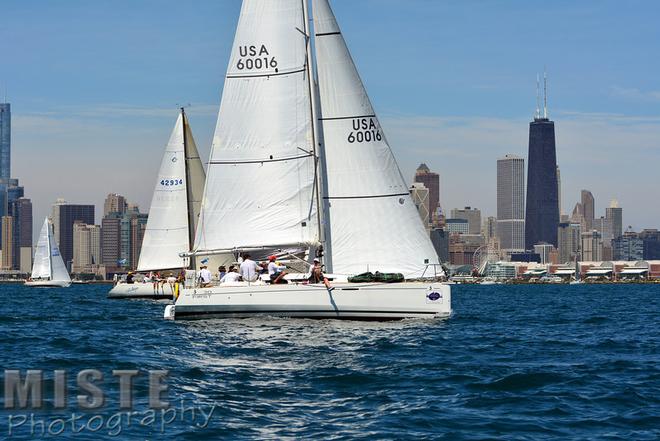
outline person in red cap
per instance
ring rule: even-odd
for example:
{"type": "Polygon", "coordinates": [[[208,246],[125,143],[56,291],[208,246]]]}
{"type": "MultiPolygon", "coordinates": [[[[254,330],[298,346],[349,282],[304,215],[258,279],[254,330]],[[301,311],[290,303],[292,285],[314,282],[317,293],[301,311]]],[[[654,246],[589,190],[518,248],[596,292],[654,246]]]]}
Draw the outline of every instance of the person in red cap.
{"type": "Polygon", "coordinates": [[[286,270],[286,266],[281,266],[277,265],[276,260],[276,256],[272,255],[267,257],[269,262],[267,267],[270,279],[272,284],[288,283],[284,276],[288,273],[284,270],[286,270]]]}

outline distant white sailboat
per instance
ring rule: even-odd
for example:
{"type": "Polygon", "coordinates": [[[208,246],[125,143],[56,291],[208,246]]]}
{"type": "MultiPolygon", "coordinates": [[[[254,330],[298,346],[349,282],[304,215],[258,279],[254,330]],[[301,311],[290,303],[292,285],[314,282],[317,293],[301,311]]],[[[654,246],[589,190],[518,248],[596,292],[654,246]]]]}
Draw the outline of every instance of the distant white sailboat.
{"type": "Polygon", "coordinates": [[[58,246],[54,238],[52,226],[46,217],[40,233],[35,253],[31,276],[29,280],[25,282],[25,286],[40,287],[68,287],[71,283],[71,279],[60,254],[58,246]]]}
{"type": "Polygon", "coordinates": [[[191,274],[175,304],[165,309],[167,318],[246,317],[257,315],[374,320],[448,316],[451,312],[450,286],[430,281],[413,281],[402,283],[347,283],[348,276],[370,271],[403,273],[409,280],[432,276],[440,263],[414,205],[327,0],[313,0],[318,88],[314,82],[312,49],[306,0],[244,0],[224,86],[194,249],[190,256],[300,247],[308,249],[307,260],[321,256],[335,288],[331,290],[320,284],[298,283],[292,276],[288,285],[242,282],[199,288],[191,274]]]}
{"type": "MultiPolygon", "coordinates": [[[[141,272],[160,271],[163,278],[166,272],[171,272],[175,275],[183,268],[194,268],[194,259],[189,260],[181,257],[179,253],[191,251],[194,238],[194,234],[198,219],[205,178],[205,172],[183,107],[175,125],[164,153],[151,202],[147,224],[141,248],[137,270],[141,272]]],[[[173,293],[170,284],[166,283],[154,287],[154,283],[128,283],[120,282],[113,287],[108,296],[112,298],[172,298],[173,293]]]]}

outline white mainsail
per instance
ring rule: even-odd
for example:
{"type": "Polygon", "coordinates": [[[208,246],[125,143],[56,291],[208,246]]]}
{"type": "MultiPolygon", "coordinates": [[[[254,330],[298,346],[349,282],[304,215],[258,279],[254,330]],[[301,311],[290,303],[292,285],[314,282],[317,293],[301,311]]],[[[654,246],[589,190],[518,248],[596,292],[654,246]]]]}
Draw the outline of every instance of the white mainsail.
{"type": "Polygon", "coordinates": [[[315,243],[318,239],[314,198],[314,162],[309,80],[306,64],[306,40],[302,4],[301,0],[244,0],[242,7],[226,77],[209,164],[199,224],[194,247],[196,252],[315,243]]]}
{"type": "Polygon", "coordinates": [[[52,228],[47,217],[40,232],[35,253],[31,276],[32,280],[45,279],[61,282],[70,282],[71,280],[68,272],[65,266],[53,234],[52,228]]]}
{"type": "Polygon", "coordinates": [[[386,139],[327,0],[313,0],[313,7],[316,55],[327,182],[324,197],[329,203],[329,214],[325,220],[329,225],[331,245],[331,269],[334,273],[353,274],[366,271],[401,272],[407,277],[421,276],[427,264],[438,264],[438,258],[409,194],[408,188],[386,139]]]}
{"type": "Polygon", "coordinates": [[[182,111],[177,120],[164,153],[153,195],[138,264],[138,271],[181,268],[187,265],[179,254],[190,251],[193,237],[192,233],[199,214],[202,191],[205,177],[203,167],[185,113],[182,111]]]}
{"type": "Polygon", "coordinates": [[[40,232],[35,252],[31,276],[32,279],[46,279],[51,277],[50,249],[49,240],[49,224],[48,219],[45,219],[44,223],[40,232]]]}

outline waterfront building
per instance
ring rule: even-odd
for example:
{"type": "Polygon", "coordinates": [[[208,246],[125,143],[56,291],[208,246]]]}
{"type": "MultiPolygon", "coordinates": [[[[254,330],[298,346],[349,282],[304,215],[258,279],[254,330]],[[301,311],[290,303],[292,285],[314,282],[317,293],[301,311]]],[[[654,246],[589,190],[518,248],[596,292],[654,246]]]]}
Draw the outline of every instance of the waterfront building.
{"type": "Polygon", "coordinates": [[[581,201],[582,211],[584,218],[585,227],[585,231],[589,231],[594,228],[593,224],[595,217],[595,200],[592,193],[588,190],[581,190],[581,201]]]}
{"type": "Polygon", "coordinates": [[[559,204],[557,176],[557,169],[554,122],[547,117],[547,92],[544,98],[543,117],[538,106],[534,120],[529,124],[529,142],[526,209],[525,222],[525,246],[527,250],[531,250],[535,244],[544,242],[557,246],[557,237],[559,218],[559,204]]]}
{"type": "Polygon", "coordinates": [[[54,235],[59,247],[60,253],[68,269],[70,270],[73,257],[73,227],[75,222],[81,222],[90,225],[95,225],[95,209],[94,205],[82,204],[70,204],[62,199],[58,199],[52,208],[51,220],[53,224],[54,231],[54,235]]]}
{"type": "Polygon", "coordinates": [[[653,260],[660,259],[660,232],[656,229],[645,229],[639,233],[639,237],[643,243],[643,258],[646,260],[653,260]]]}
{"type": "Polygon", "coordinates": [[[110,213],[102,219],[101,226],[101,263],[105,266],[107,273],[116,273],[121,265],[120,257],[121,253],[121,215],[118,213],[110,213]]]}
{"type": "Polygon", "coordinates": [[[456,233],[459,234],[469,234],[469,224],[467,219],[456,219],[450,218],[445,220],[445,230],[450,234],[456,233]]]}
{"type": "Polygon", "coordinates": [[[439,200],[440,188],[439,175],[431,171],[425,163],[422,163],[417,169],[414,178],[414,182],[422,183],[429,190],[429,211],[432,223],[437,226],[438,219],[435,219],[439,205],[440,205],[439,200]]]}
{"type": "Polygon", "coordinates": [[[124,196],[114,193],[110,193],[112,194],[108,194],[104,202],[104,211],[103,215],[104,217],[111,213],[118,213],[122,214],[126,212],[127,208],[127,202],[124,196]]]}
{"type": "Polygon", "coordinates": [[[417,209],[421,220],[426,228],[429,229],[430,221],[429,191],[423,183],[419,182],[415,182],[411,185],[410,190],[411,198],[417,209]]]}
{"type": "Polygon", "coordinates": [[[509,253],[525,251],[525,193],[524,158],[513,155],[507,155],[497,160],[497,235],[503,252],[509,253]]]}
{"type": "Polygon", "coordinates": [[[462,209],[451,209],[451,218],[456,219],[465,219],[468,223],[468,234],[481,234],[481,213],[479,209],[470,207],[469,206],[462,209]]]}
{"type": "Polygon", "coordinates": [[[72,273],[95,273],[97,268],[101,261],[101,227],[98,225],[90,225],[80,222],[75,222],[73,228],[73,252],[72,273]]]}
{"type": "Polygon", "coordinates": [[[613,240],[613,256],[614,260],[631,261],[636,261],[644,259],[644,243],[637,233],[632,231],[627,231],[621,236],[613,240]]]}

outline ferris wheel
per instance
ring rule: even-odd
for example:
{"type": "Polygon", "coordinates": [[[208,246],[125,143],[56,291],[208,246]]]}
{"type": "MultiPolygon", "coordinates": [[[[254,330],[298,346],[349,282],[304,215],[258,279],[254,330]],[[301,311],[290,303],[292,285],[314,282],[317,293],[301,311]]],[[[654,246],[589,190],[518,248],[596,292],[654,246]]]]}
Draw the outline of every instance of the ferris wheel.
{"type": "Polygon", "coordinates": [[[472,262],[473,268],[476,268],[479,274],[483,274],[485,270],[488,263],[493,263],[499,261],[499,250],[492,245],[488,244],[480,247],[474,252],[472,262]]]}

